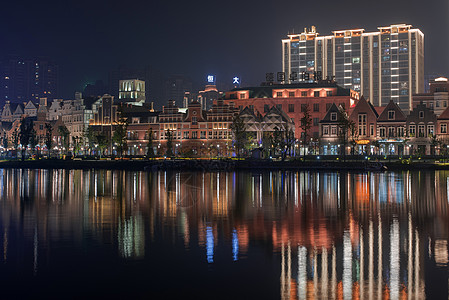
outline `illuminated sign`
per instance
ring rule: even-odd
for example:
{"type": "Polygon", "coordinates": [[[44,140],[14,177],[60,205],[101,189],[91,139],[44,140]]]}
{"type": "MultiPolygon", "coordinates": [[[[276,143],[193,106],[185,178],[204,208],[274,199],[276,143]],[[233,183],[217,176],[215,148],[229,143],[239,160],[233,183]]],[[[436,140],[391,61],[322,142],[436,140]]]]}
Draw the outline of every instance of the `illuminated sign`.
{"type": "Polygon", "coordinates": [[[207,82],[210,83],[215,83],[215,76],[211,75],[208,75],[207,78],[207,82]]]}
{"type": "Polygon", "coordinates": [[[361,145],[366,145],[370,143],[370,140],[358,140],[357,142],[356,140],[356,144],[361,145]]]}
{"type": "Polygon", "coordinates": [[[239,85],[240,83],[240,78],[236,76],[236,77],[233,78],[233,84],[235,84],[239,85]]]}

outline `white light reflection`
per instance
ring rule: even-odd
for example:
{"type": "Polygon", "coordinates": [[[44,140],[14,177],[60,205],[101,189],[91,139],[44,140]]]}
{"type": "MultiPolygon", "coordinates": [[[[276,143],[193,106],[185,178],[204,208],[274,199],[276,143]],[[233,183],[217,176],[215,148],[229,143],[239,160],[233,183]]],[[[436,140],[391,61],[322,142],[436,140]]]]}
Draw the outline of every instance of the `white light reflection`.
{"type": "Polygon", "coordinates": [[[390,227],[390,283],[391,299],[399,299],[399,288],[400,264],[399,257],[400,259],[399,238],[399,223],[397,218],[395,217],[391,226],[390,227]]]}
{"type": "Polygon", "coordinates": [[[306,299],[307,297],[307,248],[303,246],[298,246],[298,299],[306,299]]]}
{"type": "Polygon", "coordinates": [[[352,299],[352,246],[349,231],[345,231],[343,238],[343,279],[342,277],[343,285],[343,298],[346,299],[352,299]]]}

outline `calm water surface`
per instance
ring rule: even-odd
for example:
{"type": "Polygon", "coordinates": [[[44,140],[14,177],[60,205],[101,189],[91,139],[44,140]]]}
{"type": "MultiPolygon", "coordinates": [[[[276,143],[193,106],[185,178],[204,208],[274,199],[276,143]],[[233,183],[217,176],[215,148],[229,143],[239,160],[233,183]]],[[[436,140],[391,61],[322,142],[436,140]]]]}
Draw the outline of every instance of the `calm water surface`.
{"type": "Polygon", "coordinates": [[[0,276],[1,298],[55,298],[115,298],[176,299],[180,298],[223,299],[444,299],[448,299],[449,172],[419,172],[354,174],[294,172],[232,173],[147,172],[60,170],[0,170],[0,276]]]}

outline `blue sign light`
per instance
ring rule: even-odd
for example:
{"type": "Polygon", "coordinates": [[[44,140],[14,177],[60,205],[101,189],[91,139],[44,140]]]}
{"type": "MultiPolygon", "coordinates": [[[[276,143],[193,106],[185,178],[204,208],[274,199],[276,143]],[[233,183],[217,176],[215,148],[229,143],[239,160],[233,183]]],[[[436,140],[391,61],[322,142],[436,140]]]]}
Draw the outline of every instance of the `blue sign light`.
{"type": "Polygon", "coordinates": [[[235,84],[239,85],[240,83],[240,78],[236,76],[233,78],[233,84],[235,84]]]}
{"type": "Polygon", "coordinates": [[[207,78],[207,82],[210,83],[214,83],[215,81],[215,76],[212,75],[208,75],[207,78]]]}

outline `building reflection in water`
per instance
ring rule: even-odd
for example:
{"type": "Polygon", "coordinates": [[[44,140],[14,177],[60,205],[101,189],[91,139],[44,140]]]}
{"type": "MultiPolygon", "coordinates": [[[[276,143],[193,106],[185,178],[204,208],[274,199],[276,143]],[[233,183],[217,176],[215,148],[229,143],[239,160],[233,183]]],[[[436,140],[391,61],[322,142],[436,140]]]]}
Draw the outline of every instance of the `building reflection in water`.
{"type": "Polygon", "coordinates": [[[81,246],[86,238],[114,247],[118,257],[125,259],[146,259],[155,243],[168,243],[175,247],[181,246],[187,251],[199,248],[205,263],[214,263],[218,260],[238,261],[251,257],[251,250],[255,247],[270,249],[274,256],[280,256],[280,293],[282,299],[337,299],[426,298],[425,260],[430,260],[438,268],[448,268],[448,220],[449,172],[366,173],[362,174],[290,172],[243,173],[138,172],[79,170],[7,170],[0,170],[0,192],[2,245],[0,258],[7,263],[13,248],[22,261],[27,261],[27,255],[33,257],[33,272],[38,273],[40,267],[48,263],[51,256],[44,253],[50,251],[54,244],[69,241],[75,246],[81,246]]]}

